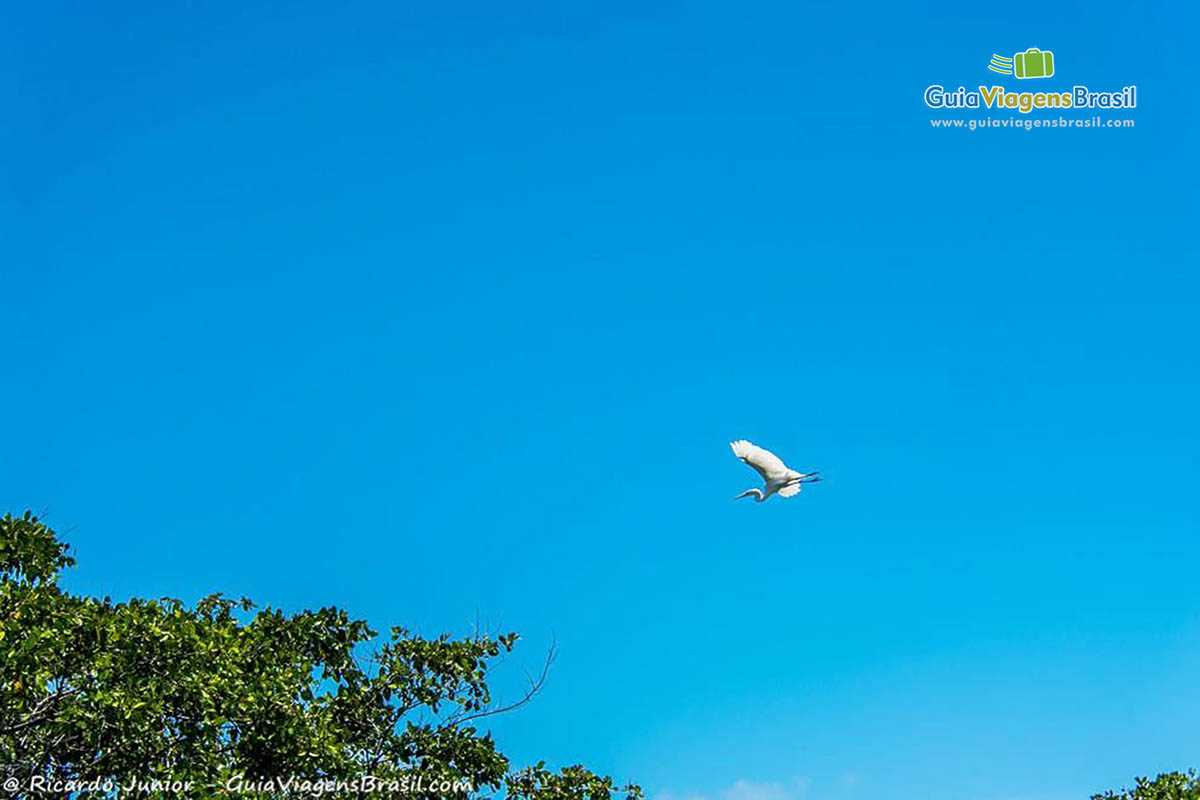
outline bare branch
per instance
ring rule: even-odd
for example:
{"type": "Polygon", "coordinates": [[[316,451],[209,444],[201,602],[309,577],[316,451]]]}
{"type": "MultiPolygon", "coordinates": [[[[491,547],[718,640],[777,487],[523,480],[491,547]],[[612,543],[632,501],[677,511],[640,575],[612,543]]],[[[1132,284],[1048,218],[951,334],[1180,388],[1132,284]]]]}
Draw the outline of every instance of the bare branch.
{"type": "Polygon", "coordinates": [[[510,704],[496,708],[487,709],[452,720],[448,724],[459,725],[471,720],[507,713],[523,707],[539,694],[548,678],[548,674],[557,654],[557,643],[552,640],[540,673],[536,679],[526,671],[526,676],[529,686],[521,699],[510,704]]]}

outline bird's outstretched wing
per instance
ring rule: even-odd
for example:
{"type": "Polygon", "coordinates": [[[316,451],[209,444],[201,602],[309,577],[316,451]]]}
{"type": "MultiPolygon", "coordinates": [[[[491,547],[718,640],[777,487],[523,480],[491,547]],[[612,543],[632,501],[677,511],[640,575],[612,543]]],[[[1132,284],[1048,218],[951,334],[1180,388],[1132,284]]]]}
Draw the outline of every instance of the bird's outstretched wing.
{"type": "Polygon", "coordinates": [[[786,485],[779,489],[777,493],[779,497],[786,498],[793,497],[801,492],[801,482],[795,482],[786,485]]]}
{"type": "Polygon", "coordinates": [[[768,482],[787,479],[792,471],[788,469],[784,462],[772,453],[745,440],[738,440],[730,443],[731,448],[737,457],[757,471],[768,482]]]}

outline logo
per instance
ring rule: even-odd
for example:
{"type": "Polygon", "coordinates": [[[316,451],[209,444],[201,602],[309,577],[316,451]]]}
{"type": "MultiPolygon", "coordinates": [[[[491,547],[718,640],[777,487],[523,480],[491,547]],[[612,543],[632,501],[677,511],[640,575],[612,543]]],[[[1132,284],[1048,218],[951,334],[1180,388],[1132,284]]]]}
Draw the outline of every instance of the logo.
{"type": "MultiPolygon", "coordinates": [[[[946,109],[987,109],[1001,111],[1015,111],[1020,114],[1056,113],[1068,109],[1132,109],[1137,107],[1137,86],[1129,85],[1114,91],[1094,91],[1086,85],[1078,83],[1059,86],[1049,85],[1035,92],[1023,91],[1010,91],[999,85],[978,85],[973,91],[962,84],[951,90],[941,83],[929,85],[924,94],[925,103],[929,108],[946,109]]],[[[1018,79],[1046,79],[1056,77],[1056,59],[1052,51],[1031,47],[1010,57],[993,53],[987,66],[988,70],[1003,75],[1010,75],[1018,79]]]]}
{"type": "Polygon", "coordinates": [[[1019,79],[1044,78],[1053,76],[1055,72],[1054,61],[1054,54],[1050,51],[1043,51],[1036,48],[1030,48],[1023,52],[1015,54],[1010,58],[993,53],[988,69],[999,74],[1012,75],[1019,79]]]}

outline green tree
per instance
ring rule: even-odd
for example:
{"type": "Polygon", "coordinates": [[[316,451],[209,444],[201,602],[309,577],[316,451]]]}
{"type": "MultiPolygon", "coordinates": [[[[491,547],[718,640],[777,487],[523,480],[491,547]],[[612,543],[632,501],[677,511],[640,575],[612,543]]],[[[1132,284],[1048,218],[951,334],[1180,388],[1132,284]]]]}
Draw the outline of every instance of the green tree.
{"type": "Polygon", "coordinates": [[[1136,786],[1132,789],[1123,789],[1117,792],[1111,790],[1103,794],[1094,794],[1091,800],[1200,800],[1200,779],[1194,769],[1187,773],[1177,772],[1163,773],[1152,779],[1141,777],[1135,778],[1136,786]]]}
{"type": "Polygon", "coordinates": [[[642,791],[574,765],[553,773],[542,764],[515,770],[480,724],[489,716],[520,706],[538,692],[547,672],[532,680],[520,701],[498,708],[488,686],[489,670],[517,644],[517,634],[425,639],[397,626],[385,640],[337,607],[290,614],[215,594],[190,607],[174,599],[135,599],[125,603],[68,594],[57,583],[62,570],[74,564],[66,544],[30,513],[0,518],[0,778],[29,795],[61,793],[65,784],[86,798],[113,786],[136,786],[121,793],[163,796],[190,782],[193,797],[236,786],[241,796],[301,797],[325,788],[327,796],[369,795],[431,798],[500,795],[531,800],[607,800],[616,794],[639,799],[642,791]]]}

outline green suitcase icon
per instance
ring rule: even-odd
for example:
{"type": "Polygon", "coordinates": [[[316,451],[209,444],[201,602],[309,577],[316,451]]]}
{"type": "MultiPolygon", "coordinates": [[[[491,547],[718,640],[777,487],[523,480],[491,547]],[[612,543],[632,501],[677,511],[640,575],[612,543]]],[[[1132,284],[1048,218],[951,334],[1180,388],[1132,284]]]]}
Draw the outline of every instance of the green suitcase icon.
{"type": "Polygon", "coordinates": [[[1053,53],[1049,51],[1041,51],[1037,48],[1030,48],[1023,53],[1014,54],[1014,75],[1020,79],[1049,77],[1054,75],[1054,64],[1053,53]]]}

